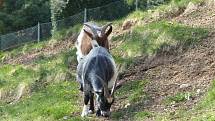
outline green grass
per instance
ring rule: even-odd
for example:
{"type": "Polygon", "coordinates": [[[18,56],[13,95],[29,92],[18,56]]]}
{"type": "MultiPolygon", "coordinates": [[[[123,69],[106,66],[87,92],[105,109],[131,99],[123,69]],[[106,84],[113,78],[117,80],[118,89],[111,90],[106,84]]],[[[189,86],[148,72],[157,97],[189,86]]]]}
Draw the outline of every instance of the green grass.
{"type": "MultiPolygon", "coordinates": [[[[0,104],[0,119],[5,121],[22,120],[32,120],[36,121],[45,120],[57,120],[61,119],[65,116],[72,120],[86,120],[79,117],[80,114],[76,115],[80,110],[81,108],[79,103],[81,98],[79,96],[78,86],[75,80],[75,70],[73,71],[69,70],[69,66],[76,63],[75,53],[75,49],[71,49],[66,52],[62,52],[59,54],[52,56],[45,56],[41,55],[40,57],[33,61],[32,61],[30,65],[2,65],[0,68],[0,91],[5,97],[1,97],[0,104]],[[29,91],[20,101],[10,104],[17,95],[18,88],[17,88],[20,84],[24,84],[29,91]],[[73,117],[73,112],[75,114],[73,117]]],[[[20,47],[11,51],[1,52],[1,56],[3,59],[5,55],[13,56],[21,54],[24,52],[33,50],[45,46],[49,43],[47,42],[42,42],[35,45],[31,44],[20,47]]]]}
{"type": "Polygon", "coordinates": [[[210,89],[207,95],[205,96],[204,101],[201,102],[199,109],[204,108],[210,108],[215,106],[215,81],[213,81],[212,87],[210,89]]]}
{"type": "MultiPolygon", "coordinates": [[[[185,121],[189,120],[196,121],[214,121],[215,119],[215,108],[214,110],[215,102],[215,81],[213,81],[213,83],[210,89],[195,107],[191,109],[188,109],[180,108],[174,112],[168,112],[168,111],[161,114],[149,112],[146,110],[144,111],[136,109],[132,106],[125,110],[121,110],[117,112],[114,112],[113,117],[114,119],[118,119],[122,118],[125,114],[132,118],[136,120],[143,120],[148,118],[153,117],[154,120],[159,121],[165,121],[176,120],[185,121]]],[[[168,105],[174,103],[178,103],[183,102],[187,100],[187,96],[190,95],[192,98],[192,93],[191,93],[187,92],[189,93],[177,93],[176,95],[167,97],[168,98],[164,102],[168,105]]],[[[126,86],[122,88],[122,90],[126,90],[127,90],[127,94],[126,92],[123,94],[122,92],[122,95],[118,95],[119,97],[123,95],[127,95],[126,94],[131,96],[135,94],[134,92],[129,93],[131,88],[132,86],[124,85],[126,86]]],[[[140,106],[142,105],[138,104],[139,107],[142,107],[140,106]]],[[[129,83],[129,85],[132,85],[132,83],[129,83]]],[[[141,98],[141,95],[138,96],[141,98]]],[[[128,100],[130,99],[125,99],[128,100]]]]}
{"type": "Polygon", "coordinates": [[[190,98],[191,96],[190,92],[186,92],[188,93],[178,93],[173,96],[168,96],[164,101],[165,104],[168,105],[177,103],[184,102],[190,98]]]}
{"type": "Polygon", "coordinates": [[[153,22],[144,26],[138,26],[134,28],[132,33],[131,34],[127,34],[117,37],[112,38],[114,39],[112,40],[117,41],[119,40],[124,41],[120,46],[120,47],[115,48],[113,51],[116,55],[121,53],[124,52],[127,56],[128,57],[133,57],[140,56],[146,54],[150,55],[155,53],[163,47],[165,46],[176,45],[179,43],[189,46],[196,43],[207,36],[208,34],[208,30],[206,29],[189,27],[178,23],[174,23],[166,21],[160,21],[158,22],[153,22]]]}
{"type": "Polygon", "coordinates": [[[215,81],[213,81],[213,83],[207,94],[205,96],[203,100],[201,101],[200,102],[196,108],[192,111],[193,115],[192,114],[191,119],[198,120],[206,120],[211,121],[215,120],[215,108],[214,110],[215,104],[215,81]]]}
{"type": "MultiPolygon", "coordinates": [[[[127,100],[122,103],[126,104],[128,103],[132,104],[125,108],[121,109],[117,111],[112,114],[112,119],[117,120],[123,119],[123,116],[127,116],[132,120],[139,121],[144,120],[149,118],[150,119],[153,117],[154,120],[160,121],[160,120],[164,121],[175,120],[179,120],[183,121],[188,120],[200,121],[205,120],[213,121],[215,119],[214,114],[215,112],[213,106],[214,108],[215,102],[214,104],[215,99],[214,97],[215,93],[214,92],[215,87],[213,84],[213,86],[207,94],[207,96],[192,110],[185,110],[182,108],[175,111],[177,112],[169,112],[161,114],[154,113],[149,111],[146,110],[148,109],[143,109],[144,107],[143,102],[140,101],[147,100],[147,94],[143,92],[144,88],[144,85],[141,85],[143,84],[147,82],[141,81],[132,81],[134,82],[130,82],[121,88],[117,93],[117,97],[119,98],[123,98],[128,95],[131,97],[124,100],[127,100]],[[129,99],[138,99],[135,101],[133,101],[129,99]],[[137,102],[141,102],[142,103],[137,103],[137,102]],[[146,95],[145,96],[145,97],[142,96],[146,95]],[[138,83],[143,83],[141,84],[138,83]]],[[[176,103],[184,102],[187,98],[188,93],[178,93],[175,95],[167,98],[168,104],[175,102],[176,103]]]]}
{"type": "Polygon", "coordinates": [[[4,51],[0,51],[0,63],[7,58],[14,57],[18,55],[24,54],[29,52],[41,49],[45,47],[48,43],[48,41],[46,40],[44,40],[38,43],[34,42],[32,43],[28,43],[16,48],[12,49],[13,50],[9,50],[2,52],[4,51]]]}
{"type": "Polygon", "coordinates": [[[148,115],[146,112],[142,112],[143,105],[144,99],[145,101],[148,97],[146,93],[144,92],[144,88],[148,81],[144,80],[138,80],[134,81],[131,81],[122,86],[118,91],[117,89],[116,96],[118,98],[125,98],[125,100],[119,104],[124,107],[112,113],[112,116],[113,120],[118,120],[122,118],[126,114],[131,119],[138,119],[138,118],[146,116],[146,117],[149,116],[149,112],[148,115]]]}
{"type": "Polygon", "coordinates": [[[140,111],[142,112],[137,112],[134,117],[134,120],[137,121],[141,121],[147,118],[149,118],[153,116],[153,114],[147,111],[140,111]]]}
{"type": "MultiPolygon", "coordinates": [[[[11,65],[7,64],[0,67],[0,91],[1,95],[0,106],[0,119],[3,120],[42,120],[61,120],[65,115],[70,120],[88,120],[80,118],[80,113],[76,114],[81,110],[80,98],[81,99],[78,89],[77,81],[75,83],[75,70],[70,70],[69,65],[76,65],[75,49],[70,48],[67,52],[62,52],[56,55],[46,56],[42,55],[28,65],[11,65]],[[18,88],[20,84],[24,84],[28,90],[28,94],[24,95],[22,99],[18,102],[10,104],[17,95],[18,88]]],[[[70,35],[80,30],[80,25],[78,25],[73,28],[66,29],[58,32],[56,34],[50,41],[43,41],[39,43],[29,43],[27,44],[9,51],[0,52],[0,56],[1,62],[7,58],[13,57],[33,51],[44,48],[46,46],[50,46],[50,44],[53,44],[66,37],[72,36],[70,35]]]]}
{"type": "Polygon", "coordinates": [[[142,10],[138,10],[133,12],[126,17],[123,18],[117,21],[117,23],[121,22],[121,23],[126,19],[130,19],[134,20],[135,19],[140,20],[153,21],[164,20],[171,17],[176,16],[182,13],[185,8],[186,8],[190,1],[191,2],[195,4],[199,4],[204,2],[204,0],[165,0],[164,4],[158,5],[160,6],[155,6],[147,10],[146,9],[142,10]]]}
{"type": "Polygon", "coordinates": [[[61,40],[66,38],[69,37],[75,33],[79,33],[82,27],[82,24],[77,24],[77,25],[67,28],[62,29],[54,33],[54,34],[52,38],[52,39],[57,40],[61,40]]]}
{"type": "MultiPolygon", "coordinates": [[[[61,53],[57,55],[49,57],[40,56],[37,60],[33,61],[31,65],[7,65],[9,64],[0,67],[0,88],[4,93],[9,94],[6,92],[11,92],[9,91],[13,90],[12,93],[16,93],[17,92],[17,88],[20,83],[27,85],[29,89],[31,86],[31,91],[34,91],[39,90],[44,87],[44,84],[48,84],[65,80],[75,80],[75,74],[74,76],[75,71],[69,71],[69,65],[71,64],[75,64],[75,59],[76,61],[75,55],[75,51],[76,50],[72,49],[70,51],[61,53]]],[[[5,102],[4,100],[1,100],[1,102],[5,102]]],[[[5,101],[7,102],[8,100],[5,101]]]]}
{"type": "Polygon", "coordinates": [[[0,87],[4,89],[13,88],[14,86],[16,87],[20,82],[24,82],[28,83],[31,80],[36,80],[38,76],[38,72],[32,69],[33,68],[24,67],[19,65],[15,66],[17,65],[5,65],[1,67],[0,68],[0,87]],[[18,80],[20,81],[17,81],[18,80]]]}
{"type": "Polygon", "coordinates": [[[0,104],[0,119],[5,121],[10,120],[32,120],[36,121],[45,120],[62,120],[66,116],[70,120],[89,120],[80,118],[80,114],[82,106],[80,94],[78,89],[78,85],[75,81],[75,70],[71,71],[69,68],[70,64],[76,64],[75,51],[76,50],[72,49],[67,52],[63,52],[59,54],[49,57],[41,56],[29,65],[5,65],[0,68],[0,89],[5,92],[11,91],[15,94],[17,90],[18,85],[22,83],[26,84],[30,90],[30,93],[24,96],[20,101],[13,104],[7,104],[12,101],[4,98],[1,99],[0,104]]]}
{"type": "Polygon", "coordinates": [[[78,118],[76,117],[71,117],[71,114],[75,112],[80,112],[81,108],[79,102],[80,100],[79,95],[78,86],[76,82],[61,81],[60,83],[55,83],[48,86],[46,88],[39,91],[35,93],[32,93],[31,97],[26,97],[19,102],[20,103],[13,104],[9,104],[5,106],[0,109],[0,116],[1,120],[52,120],[56,120],[61,119],[65,116],[69,116],[71,118],[78,118]]]}
{"type": "MultiPolygon", "coordinates": [[[[167,121],[172,120],[177,120],[184,121],[188,120],[197,121],[214,121],[215,119],[215,108],[214,110],[215,102],[215,81],[213,81],[213,83],[211,87],[207,93],[205,94],[204,98],[201,99],[193,109],[186,109],[180,108],[182,109],[176,110],[173,114],[172,112],[168,112],[161,114],[154,114],[157,121],[163,120],[167,121]]],[[[174,96],[170,97],[168,97],[168,101],[170,102],[174,101],[175,102],[182,102],[186,100],[186,97],[184,93],[179,93],[174,96]]]]}
{"type": "Polygon", "coordinates": [[[123,85],[123,87],[118,90],[117,89],[116,95],[120,97],[124,96],[128,96],[128,101],[132,103],[133,102],[137,102],[141,99],[142,95],[144,98],[144,86],[146,85],[147,81],[143,80],[139,80],[135,81],[129,82],[125,85],[123,85]]]}
{"type": "Polygon", "coordinates": [[[187,5],[188,5],[189,2],[191,2],[195,4],[198,4],[204,2],[204,0],[175,0],[171,1],[174,2],[178,5],[176,6],[183,7],[187,5]]]}

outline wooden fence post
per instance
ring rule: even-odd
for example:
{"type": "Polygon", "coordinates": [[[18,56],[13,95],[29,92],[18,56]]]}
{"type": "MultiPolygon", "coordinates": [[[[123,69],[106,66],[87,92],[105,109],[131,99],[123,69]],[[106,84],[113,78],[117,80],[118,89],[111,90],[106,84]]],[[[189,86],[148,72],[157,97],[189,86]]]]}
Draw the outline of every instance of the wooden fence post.
{"type": "Polygon", "coordinates": [[[2,44],[1,43],[2,43],[1,39],[2,40],[0,35],[0,49],[0,50],[4,50],[2,48],[2,44]]]}
{"type": "Polygon", "coordinates": [[[138,8],[138,0],[136,0],[135,5],[136,9],[135,9],[137,12],[138,8]]]}
{"type": "Polygon", "coordinates": [[[85,7],[84,12],[84,23],[88,22],[87,21],[87,9],[85,7]]]}

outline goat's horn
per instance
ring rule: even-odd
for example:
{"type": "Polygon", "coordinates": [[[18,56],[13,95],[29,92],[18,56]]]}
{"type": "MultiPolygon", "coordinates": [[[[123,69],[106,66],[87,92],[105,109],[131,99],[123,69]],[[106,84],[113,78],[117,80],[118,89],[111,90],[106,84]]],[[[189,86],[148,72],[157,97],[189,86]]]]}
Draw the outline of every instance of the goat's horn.
{"type": "Polygon", "coordinates": [[[116,79],[112,88],[111,92],[111,96],[115,95],[114,94],[115,88],[116,88],[117,80],[118,79],[116,79]]]}
{"type": "Polygon", "coordinates": [[[113,23],[110,23],[106,24],[106,25],[102,27],[101,34],[104,35],[107,28],[107,27],[111,25],[113,23]]]}
{"type": "Polygon", "coordinates": [[[96,39],[98,36],[97,31],[94,29],[96,28],[94,28],[87,23],[84,23],[84,25],[90,28],[93,34],[93,38],[96,39]]]}

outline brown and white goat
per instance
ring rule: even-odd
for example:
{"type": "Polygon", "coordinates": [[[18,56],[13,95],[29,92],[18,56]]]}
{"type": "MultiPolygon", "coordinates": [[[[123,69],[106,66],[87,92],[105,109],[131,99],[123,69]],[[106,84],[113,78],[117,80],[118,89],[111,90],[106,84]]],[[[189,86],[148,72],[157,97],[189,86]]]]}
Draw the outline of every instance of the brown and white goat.
{"type": "MultiPolygon", "coordinates": [[[[77,58],[78,62],[80,62],[80,58],[81,59],[89,53],[92,48],[91,42],[92,40],[92,30],[88,27],[85,25],[84,25],[79,35],[75,44],[77,49],[76,55],[77,53],[77,58]]],[[[101,27],[100,27],[97,25],[93,23],[89,22],[86,22],[88,23],[84,23],[89,25],[95,29],[98,35],[98,38],[97,36],[96,40],[100,47],[101,46],[105,48],[109,51],[109,46],[108,37],[111,33],[112,32],[112,28],[111,24],[113,23],[109,23],[101,27]]]]}

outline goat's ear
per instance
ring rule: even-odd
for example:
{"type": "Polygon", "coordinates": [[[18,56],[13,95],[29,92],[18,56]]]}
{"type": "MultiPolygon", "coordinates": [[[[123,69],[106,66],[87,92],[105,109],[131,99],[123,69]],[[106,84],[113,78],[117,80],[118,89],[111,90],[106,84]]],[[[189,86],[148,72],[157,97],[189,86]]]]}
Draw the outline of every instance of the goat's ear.
{"type": "Polygon", "coordinates": [[[109,28],[107,32],[106,31],[105,35],[108,36],[111,34],[112,30],[112,26],[109,26],[109,28]]]}
{"type": "Polygon", "coordinates": [[[83,29],[86,34],[92,39],[93,37],[92,33],[89,32],[84,29],[83,29]]]}

